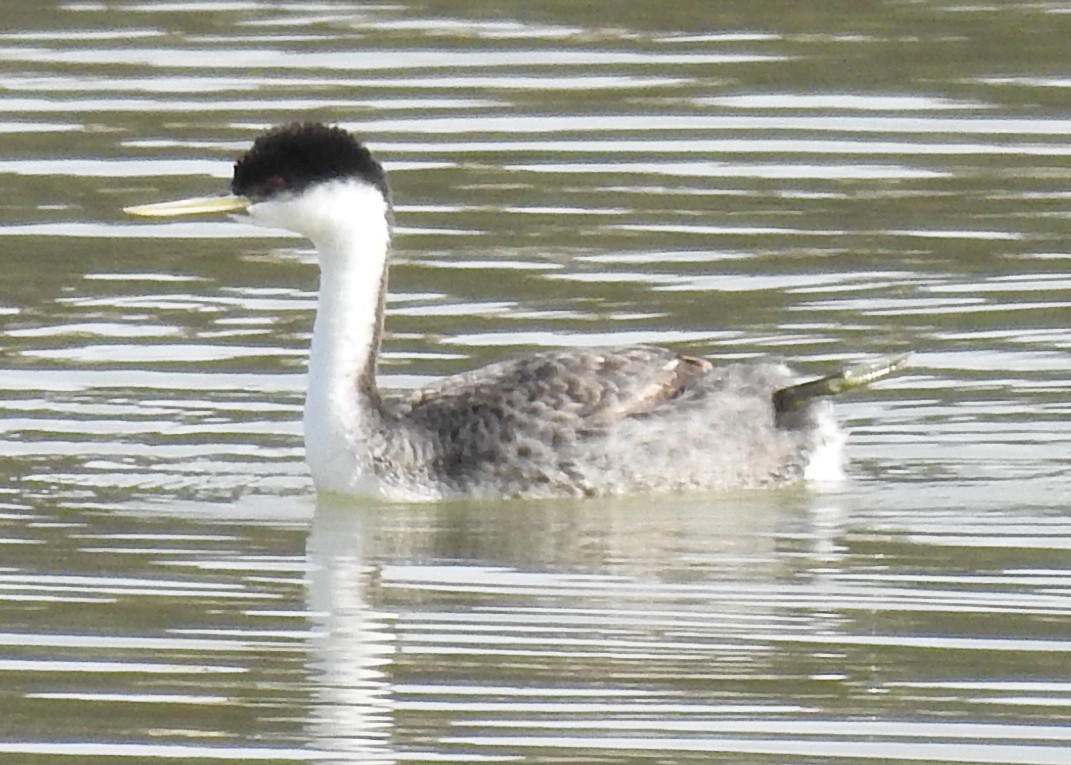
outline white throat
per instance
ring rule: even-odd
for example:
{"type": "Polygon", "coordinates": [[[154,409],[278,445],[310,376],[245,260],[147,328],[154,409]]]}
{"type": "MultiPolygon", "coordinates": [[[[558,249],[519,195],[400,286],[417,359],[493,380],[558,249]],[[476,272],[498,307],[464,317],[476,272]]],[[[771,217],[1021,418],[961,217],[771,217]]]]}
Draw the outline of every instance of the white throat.
{"type": "Polygon", "coordinates": [[[248,210],[257,223],[299,232],[312,240],[319,254],[320,282],[309,364],[304,419],[306,457],[317,490],[346,493],[379,493],[368,452],[368,434],[381,424],[375,389],[362,389],[361,382],[374,386],[375,357],[378,353],[382,291],[385,287],[390,238],[389,205],[379,190],[357,179],[320,183],[297,196],[258,203],[248,210]]]}

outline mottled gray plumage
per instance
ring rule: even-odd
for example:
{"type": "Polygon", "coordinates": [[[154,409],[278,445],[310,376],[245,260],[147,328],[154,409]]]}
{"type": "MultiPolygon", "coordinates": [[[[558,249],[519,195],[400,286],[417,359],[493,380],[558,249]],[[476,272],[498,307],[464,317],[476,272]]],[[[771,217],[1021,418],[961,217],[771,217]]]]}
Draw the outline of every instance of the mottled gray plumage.
{"type": "Polygon", "coordinates": [[[496,364],[444,380],[409,397],[382,404],[383,427],[376,428],[373,465],[384,483],[410,487],[425,486],[448,495],[542,496],[619,494],[640,492],[756,486],[785,483],[800,478],[815,449],[826,436],[819,422],[830,415],[828,402],[816,399],[792,414],[792,421],[779,423],[773,402],[774,392],[798,380],[785,365],[766,362],[713,367],[708,361],[678,355],[661,347],[631,347],[548,352],[496,364]]]}

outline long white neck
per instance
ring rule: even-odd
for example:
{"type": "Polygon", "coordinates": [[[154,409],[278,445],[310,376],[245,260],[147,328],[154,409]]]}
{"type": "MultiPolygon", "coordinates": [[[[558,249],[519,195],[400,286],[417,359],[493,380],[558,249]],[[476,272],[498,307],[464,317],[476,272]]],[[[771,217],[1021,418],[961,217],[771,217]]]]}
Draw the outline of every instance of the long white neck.
{"type": "Polygon", "coordinates": [[[297,198],[280,202],[265,202],[249,210],[256,219],[303,233],[313,241],[319,255],[320,283],[308,371],[308,382],[304,418],[306,458],[319,491],[374,493],[377,489],[368,452],[368,435],[382,424],[375,375],[379,347],[390,238],[389,204],[378,190],[360,182],[338,180],[309,190],[297,198]]]}

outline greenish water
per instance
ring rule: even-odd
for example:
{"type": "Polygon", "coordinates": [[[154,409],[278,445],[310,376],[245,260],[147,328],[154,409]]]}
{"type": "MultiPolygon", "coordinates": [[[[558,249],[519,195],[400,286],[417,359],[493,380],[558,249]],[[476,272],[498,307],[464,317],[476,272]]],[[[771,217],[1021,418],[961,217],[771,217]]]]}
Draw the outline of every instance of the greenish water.
{"type": "Polygon", "coordinates": [[[0,763],[174,761],[665,763],[1066,763],[1070,749],[1071,431],[1070,80],[1067,69],[1071,16],[1061,4],[923,2],[651,4],[11,2],[0,11],[0,391],[0,763]],[[841,488],[592,502],[317,505],[302,459],[300,412],[317,273],[306,243],[222,218],[155,224],[123,218],[123,205],[221,191],[234,158],[263,127],[299,118],[336,121],[364,136],[390,170],[399,223],[382,384],[394,389],[543,347],[651,341],[723,361],[772,354],[815,374],[844,361],[914,348],[911,370],[839,406],[850,433],[850,481],[841,488]]]}

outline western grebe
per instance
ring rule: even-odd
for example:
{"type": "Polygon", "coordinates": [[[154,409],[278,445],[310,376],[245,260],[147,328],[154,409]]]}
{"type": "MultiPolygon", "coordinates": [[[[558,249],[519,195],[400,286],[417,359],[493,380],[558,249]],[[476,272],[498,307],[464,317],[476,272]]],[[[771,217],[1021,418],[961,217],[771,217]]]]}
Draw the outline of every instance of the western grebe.
{"type": "Polygon", "coordinates": [[[885,377],[905,363],[906,355],[853,366],[824,378],[804,383],[783,363],[759,362],[720,366],[660,348],[643,346],[548,351],[443,379],[424,390],[382,398],[375,379],[383,322],[393,210],[385,172],[367,148],[342,128],[309,123],[280,126],[260,136],[235,165],[230,195],[127,207],[133,215],[162,216],[245,210],[257,224],[294,231],[311,239],[319,255],[320,283],[312,340],[304,418],[306,457],[318,491],[414,500],[461,496],[545,497],[732,488],[783,484],[839,469],[843,436],[833,415],[829,396],[885,377]]]}

